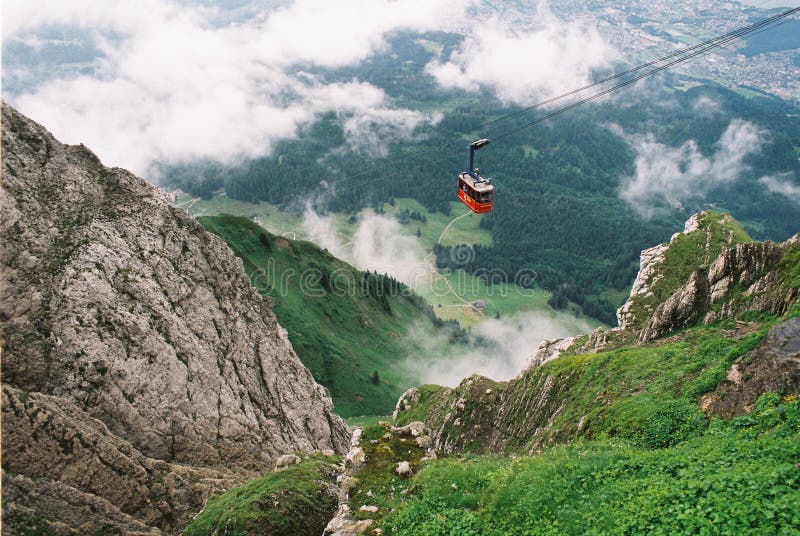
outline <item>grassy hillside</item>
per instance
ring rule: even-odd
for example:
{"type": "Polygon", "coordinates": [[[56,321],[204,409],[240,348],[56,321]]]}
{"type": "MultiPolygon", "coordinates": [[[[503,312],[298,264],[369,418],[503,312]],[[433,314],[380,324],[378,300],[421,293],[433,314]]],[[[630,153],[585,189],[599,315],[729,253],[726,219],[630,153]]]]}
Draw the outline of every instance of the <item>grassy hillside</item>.
{"type": "MultiPolygon", "coordinates": [[[[551,377],[554,385],[569,379],[568,369],[579,379],[563,392],[534,391],[541,397],[553,397],[565,410],[556,426],[579,432],[577,441],[555,434],[561,444],[541,445],[537,455],[529,455],[530,443],[511,444],[503,456],[490,439],[455,446],[455,452],[430,459],[416,443],[391,434],[387,423],[367,424],[361,436],[367,462],[355,475],[349,501],[355,520],[373,520],[369,530],[379,526],[384,534],[410,536],[649,534],[797,534],[800,529],[800,403],[797,393],[767,392],[754,403],[751,413],[728,420],[706,416],[696,405],[702,394],[725,382],[726,364],[763,338],[763,329],[784,319],[768,319],[748,336],[734,335],[730,325],[690,329],[681,342],[670,341],[597,356],[582,355],[559,359],[542,366],[542,377],[551,377]],[[406,477],[393,471],[400,461],[409,461],[413,472],[406,477]],[[360,509],[366,505],[379,507],[377,512],[360,509]]],[[[481,420],[481,412],[492,403],[505,400],[519,413],[513,418],[521,424],[529,417],[536,423],[536,401],[508,400],[499,382],[473,382],[473,387],[485,397],[467,402],[456,427],[487,432],[503,422],[481,420]]],[[[403,420],[423,418],[442,393],[442,388],[423,385],[419,401],[403,420]]],[[[286,494],[300,484],[285,482],[286,494]]],[[[800,315],[796,307],[790,316],[800,315]]]]}
{"type": "MultiPolygon", "coordinates": [[[[369,531],[379,526],[384,534],[411,536],[421,535],[746,534],[800,534],[800,372],[795,359],[800,328],[800,242],[793,243],[765,278],[777,289],[783,289],[790,300],[784,315],[751,309],[707,325],[691,325],[647,344],[623,337],[604,352],[565,354],[504,383],[473,375],[452,389],[427,384],[405,394],[394,425],[423,420],[428,427],[416,441],[405,437],[386,423],[366,422],[361,441],[367,463],[354,474],[349,497],[354,520],[371,520],[369,531]],[[402,461],[410,462],[411,474],[399,475],[394,468],[402,461]],[[420,439],[433,439],[437,457],[424,449],[420,439]]],[[[708,262],[699,248],[690,248],[699,266],[708,262]]],[[[686,269],[683,263],[670,263],[668,271],[686,269]]]]}
{"type": "Polygon", "coordinates": [[[385,534],[432,536],[451,534],[468,535],[553,534],[796,534],[800,529],[800,470],[795,465],[800,459],[800,403],[790,396],[786,401],[772,393],[761,398],[750,415],[727,421],[714,420],[705,431],[667,448],[647,448],[616,439],[589,441],[551,449],[539,456],[514,459],[489,456],[441,459],[428,463],[403,488],[413,488],[413,493],[398,496],[385,507],[390,514],[381,520],[385,534]]]}
{"type": "Polygon", "coordinates": [[[189,536],[203,536],[213,534],[239,535],[256,534],[279,534],[283,536],[305,536],[309,534],[321,534],[337,507],[337,500],[335,483],[338,459],[317,455],[303,460],[280,471],[267,474],[209,500],[205,507],[186,528],[182,534],[189,536]]]}
{"type": "Polygon", "coordinates": [[[273,298],[276,315],[285,328],[298,355],[319,382],[330,390],[338,413],[346,417],[362,415],[385,415],[391,412],[399,395],[418,380],[412,372],[401,366],[406,357],[425,352],[417,343],[444,328],[455,338],[461,333],[456,326],[444,324],[434,317],[429,307],[399,283],[385,276],[360,272],[308,242],[292,241],[272,235],[247,218],[224,215],[198,218],[206,229],[220,236],[243,261],[247,272],[259,290],[273,298]]]}
{"type": "Polygon", "coordinates": [[[476,376],[452,390],[428,385],[421,393],[420,399],[408,414],[401,412],[398,417],[399,424],[423,419],[436,429],[452,451],[524,453],[578,437],[620,437],[638,442],[648,435],[648,424],[666,408],[688,423],[703,417],[697,406],[700,397],[723,380],[733,361],[759,345],[771,323],[762,326],[750,325],[746,330],[735,331],[733,321],[720,326],[694,328],[658,345],[648,346],[634,345],[606,352],[568,356],[553,360],[508,382],[496,382],[476,376]],[[455,399],[462,400],[463,409],[451,406],[455,399]]]}
{"type": "MultiPolygon", "coordinates": [[[[441,269],[433,283],[419,281],[414,290],[432,306],[437,317],[446,320],[455,320],[466,328],[474,326],[487,318],[531,311],[553,312],[548,303],[551,293],[539,287],[523,289],[513,282],[490,284],[484,279],[463,270],[441,269]],[[481,311],[471,307],[470,302],[483,300],[487,308],[481,311]]],[[[470,245],[491,246],[491,233],[480,225],[480,216],[470,213],[460,202],[451,202],[449,214],[431,211],[417,201],[409,198],[396,198],[390,203],[383,203],[375,208],[387,217],[397,219],[404,235],[416,237],[431,262],[435,263],[434,248],[440,244],[445,247],[470,245]]],[[[302,224],[304,219],[297,213],[265,202],[253,203],[236,200],[219,191],[208,199],[181,197],[175,203],[197,217],[229,214],[248,217],[274,234],[301,240],[311,239],[302,224]]],[[[358,226],[358,219],[349,213],[335,213],[333,217],[336,232],[342,244],[352,241],[358,226]]],[[[582,314],[581,308],[572,305],[569,312],[587,320],[590,324],[599,325],[595,320],[582,314]]],[[[627,291],[613,298],[616,302],[627,296],[627,291]]],[[[359,211],[360,215],[373,212],[373,207],[359,211]]]]}
{"type": "Polygon", "coordinates": [[[733,220],[721,225],[727,216],[705,212],[698,217],[700,229],[673,238],[655,273],[650,295],[658,292],[662,300],[693,275],[693,267],[728,264],[730,272],[718,271],[728,290],[718,294],[713,322],[704,325],[699,317],[687,316],[687,323],[675,322],[673,331],[653,342],[641,343],[637,326],[594,334],[595,343],[587,336],[580,337],[560,357],[530,369],[508,382],[494,382],[476,375],[452,389],[428,385],[407,397],[412,409],[398,414],[398,424],[421,419],[438,432],[439,441],[449,452],[499,453],[525,453],[577,438],[622,437],[638,442],[647,435],[648,423],[667,408],[689,422],[702,417],[698,408],[704,396],[727,378],[734,364],[744,370],[750,361],[741,362],[747,355],[769,355],[777,343],[767,335],[788,319],[800,316],[800,267],[798,263],[800,240],[780,246],[758,243],[721,249],[746,241],[748,237],[733,220]],[[738,254],[741,269],[753,271],[742,276],[729,259],[738,254]],[[763,248],[773,248],[768,256],[763,248]]]}
{"type": "Polygon", "coordinates": [[[797,534],[800,529],[800,414],[796,365],[787,377],[768,373],[767,389],[751,407],[749,414],[726,420],[700,410],[705,401],[732,395],[730,390],[753,395],[750,377],[764,373],[763,352],[754,352],[769,329],[797,322],[787,319],[800,316],[797,304],[786,317],[747,316],[708,327],[694,327],[655,344],[630,346],[611,352],[563,357],[550,362],[516,382],[502,383],[474,377],[453,392],[436,386],[419,387],[419,396],[408,412],[401,412],[398,424],[423,419],[437,432],[440,458],[425,462],[413,453],[383,448],[384,430],[375,425],[364,430],[364,437],[380,439],[369,447],[379,453],[397,452],[394,459],[380,460],[382,467],[411,458],[416,473],[402,482],[390,472],[373,470],[377,462],[369,462],[356,476],[358,485],[351,494],[351,505],[379,504],[378,514],[357,513],[355,518],[370,517],[388,534],[406,535],[615,534],[797,534]],[[727,374],[735,360],[743,375],[739,380],[727,374]]]}

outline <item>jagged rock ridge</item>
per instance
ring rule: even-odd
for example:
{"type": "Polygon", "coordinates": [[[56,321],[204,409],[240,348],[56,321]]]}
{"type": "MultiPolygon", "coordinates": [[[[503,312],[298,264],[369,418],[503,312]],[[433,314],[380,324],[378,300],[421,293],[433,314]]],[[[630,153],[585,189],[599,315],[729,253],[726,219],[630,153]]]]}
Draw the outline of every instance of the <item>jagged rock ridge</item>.
{"type": "Polygon", "coordinates": [[[566,353],[585,353],[609,348],[610,344],[636,340],[643,342],[655,340],[683,327],[699,322],[708,323],[725,318],[729,318],[750,310],[782,315],[797,296],[797,290],[783,283],[780,265],[786,253],[800,243],[800,233],[781,244],[770,242],[753,242],[730,215],[711,212],[702,212],[692,216],[686,223],[683,233],[676,233],[669,242],[642,251],[639,271],[629,297],[617,313],[619,326],[611,329],[599,329],[587,337],[576,337],[544,341],[529,360],[525,369],[541,365],[566,353]]]}
{"type": "MultiPolygon", "coordinates": [[[[331,399],[300,362],[273,313],[270,300],[259,295],[224,242],[206,231],[183,211],[172,207],[157,189],[124,170],[104,167],[86,147],[61,145],[43,128],[3,103],[2,163],[3,181],[0,191],[0,319],[2,323],[3,420],[20,424],[3,428],[3,470],[15,474],[16,490],[42,478],[96,497],[132,518],[125,527],[140,522],[157,529],[176,530],[189,503],[194,507],[210,492],[270,466],[281,453],[330,449],[343,453],[349,444],[348,426],[332,412],[331,399]],[[108,460],[126,460],[127,470],[110,461],[119,479],[77,478],[78,466],[90,475],[108,464],[108,460]],[[170,482],[157,494],[165,504],[153,507],[154,479],[170,482]],[[140,501],[115,496],[126,485],[140,501]],[[43,436],[54,440],[59,448],[35,439],[43,436]],[[109,441],[86,441],[99,434],[109,441]],[[177,464],[196,469],[176,472],[177,464]]],[[[21,503],[12,511],[25,513],[27,506],[21,503]]]]}

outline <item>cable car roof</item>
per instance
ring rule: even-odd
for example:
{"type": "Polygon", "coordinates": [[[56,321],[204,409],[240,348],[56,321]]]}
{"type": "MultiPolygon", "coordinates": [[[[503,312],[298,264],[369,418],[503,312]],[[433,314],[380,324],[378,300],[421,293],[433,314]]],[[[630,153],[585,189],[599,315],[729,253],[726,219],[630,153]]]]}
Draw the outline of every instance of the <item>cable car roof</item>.
{"type": "Polygon", "coordinates": [[[478,192],[484,192],[493,191],[494,187],[491,183],[485,182],[481,182],[477,181],[467,173],[460,173],[459,178],[463,180],[471,187],[478,192]]]}

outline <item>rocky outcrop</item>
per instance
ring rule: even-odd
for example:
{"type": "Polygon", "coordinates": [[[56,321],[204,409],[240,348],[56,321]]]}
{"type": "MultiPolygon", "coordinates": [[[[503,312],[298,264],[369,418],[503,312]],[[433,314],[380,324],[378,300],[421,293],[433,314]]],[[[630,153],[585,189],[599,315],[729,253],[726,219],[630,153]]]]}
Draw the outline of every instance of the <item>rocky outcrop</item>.
{"type": "Polygon", "coordinates": [[[362,428],[356,428],[353,432],[350,443],[350,449],[345,457],[342,472],[337,476],[338,492],[338,504],[336,513],[327,524],[323,532],[323,536],[353,536],[362,534],[373,524],[372,520],[358,520],[353,519],[349,493],[356,483],[354,475],[363,465],[366,461],[366,456],[361,445],[362,428]]]}
{"type": "Polygon", "coordinates": [[[685,284],[678,289],[664,302],[657,307],[638,337],[642,341],[653,340],[699,320],[708,323],[724,318],[734,317],[745,311],[757,311],[780,315],[784,314],[797,294],[797,290],[783,284],[779,263],[789,249],[800,244],[800,234],[782,244],[766,242],[743,243],[723,250],[707,269],[696,270],[685,284]]]}
{"type": "Polygon", "coordinates": [[[623,330],[640,329],[654,312],[656,306],[662,303],[677,287],[684,283],[695,269],[707,268],[711,262],[723,248],[735,246],[739,242],[748,241],[749,237],[730,215],[704,211],[691,216],[684,225],[684,230],[673,235],[668,243],[657,245],[642,252],[640,258],[640,268],[631,290],[629,297],[617,313],[618,327],[623,330]]]}
{"type": "Polygon", "coordinates": [[[772,328],[757,347],[734,362],[724,381],[720,383],[714,391],[703,396],[700,403],[701,408],[708,413],[728,418],[748,413],[761,395],[766,392],[779,393],[800,393],[800,317],[794,317],[772,328]]]}
{"type": "MultiPolygon", "coordinates": [[[[644,250],[640,253],[640,267],[628,298],[621,308],[617,311],[618,327],[623,330],[636,322],[641,313],[652,313],[652,305],[646,303],[642,304],[641,311],[636,306],[638,301],[654,296],[655,287],[664,276],[664,265],[667,260],[665,255],[671,245],[686,235],[700,231],[705,235],[703,252],[706,263],[710,248],[714,241],[708,228],[710,213],[702,212],[693,215],[686,221],[682,232],[675,233],[667,244],[660,244],[644,250]]],[[[733,241],[732,233],[725,233],[724,239],[729,243],[733,241]]],[[[727,220],[730,216],[720,215],[723,221],[727,220]]]]}
{"type": "Polygon", "coordinates": [[[544,340],[539,346],[536,351],[528,360],[525,366],[524,370],[539,366],[560,356],[565,351],[566,351],[575,344],[576,337],[568,337],[566,338],[544,340]]]}
{"type": "Polygon", "coordinates": [[[787,254],[800,248],[800,233],[783,243],[739,241],[744,239],[743,232],[729,215],[704,212],[693,215],[687,222],[683,232],[674,234],[669,242],[642,251],[639,271],[629,297],[617,313],[619,326],[611,329],[598,329],[587,337],[574,337],[544,341],[529,359],[524,371],[566,354],[589,353],[611,348],[618,343],[642,342],[651,341],[698,322],[708,323],[737,316],[747,311],[765,312],[780,316],[785,313],[799,291],[786,283],[781,264],[787,254]]]}
{"type": "MultiPolygon", "coordinates": [[[[350,434],[344,422],[332,412],[331,400],[298,359],[272,311],[271,301],[257,294],[240,262],[220,239],[208,233],[182,210],[172,207],[157,189],[122,169],[104,167],[86,147],[61,145],[43,128],[4,104],[2,143],[3,184],[0,193],[0,307],[3,345],[3,467],[26,477],[43,477],[108,501],[110,505],[148,525],[174,531],[179,516],[152,514],[145,501],[155,492],[151,466],[167,476],[178,465],[202,470],[200,475],[182,476],[188,488],[207,477],[228,483],[271,467],[280,454],[328,449],[345,452],[350,434]],[[19,401],[28,396],[49,412],[61,428],[45,432],[54,437],[51,447],[34,439],[41,436],[40,424],[19,401]],[[114,438],[85,446],[84,426],[94,431],[92,437],[114,438]],[[120,473],[105,469],[110,458],[129,465],[120,473]],[[81,466],[96,467],[101,478],[80,477],[81,466]],[[20,426],[7,426],[5,418],[18,420],[20,426]]],[[[170,509],[192,509],[215,487],[202,485],[190,493],[177,486],[170,509]]],[[[36,507],[17,504],[14,512],[36,507]]]]}
{"type": "Polygon", "coordinates": [[[41,479],[33,480],[21,475],[10,475],[3,471],[3,499],[4,503],[3,522],[6,527],[12,527],[15,534],[43,534],[57,536],[79,536],[89,534],[124,534],[130,536],[157,536],[162,532],[145,524],[124,513],[103,498],[91,494],[85,493],[56,481],[41,479]]]}
{"type": "Polygon", "coordinates": [[[629,298],[617,312],[618,326],[623,329],[630,323],[634,322],[636,318],[633,308],[634,298],[641,297],[645,297],[651,294],[650,287],[658,281],[661,277],[657,269],[664,260],[664,252],[668,249],[668,245],[664,244],[659,245],[643,250],[640,255],[640,268],[631,290],[629,298]]]}
{"type": "Polygon", "coordinates": [[[148,529],[153,531],[181,525],[213,495],[241,482],[249,473],[175,464],[146,457],[127,441],[113,434],[98,420],[93,418],[75,404],[63,398],[25,391],[4,384],[2,391],[3,453],[3,471],[15,475],[3,489],[3,501],[12,511],[4,510],[4,524],[21,529],[33,521],[26,513],[33,515],[55,532],[72,530],[78,533],[94,533],[86,526],[117,526],[124,532],[148,529]],[[52,501],[48,502],[48,493],[53,493],[52,501]]]}
{"type": "Polygon", "coordinates": [[[704,270],[698,270],[693,273],[688,282],[665,301],[659,305],[640,335],[640,340],[651,340],[673,331],[698,319],[708,310],[710,303],[710,289],[707,274],[704,270]]]}

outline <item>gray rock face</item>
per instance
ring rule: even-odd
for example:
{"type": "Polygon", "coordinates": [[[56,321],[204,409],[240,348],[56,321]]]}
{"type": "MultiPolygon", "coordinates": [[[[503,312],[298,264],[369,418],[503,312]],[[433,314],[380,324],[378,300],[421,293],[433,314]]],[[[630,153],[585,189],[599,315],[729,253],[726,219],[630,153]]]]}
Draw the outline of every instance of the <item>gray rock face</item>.
{"type": "MultiPolygon", "coordinates": [[[[332,412],[332,403],[325,389],[318,385],[298,359],[272,311],[271,301],[259,295],[249,282],[241,263],[221,240],[207,232],[184,212],[171,206],[154,187],[122,169],[104,167],[86,147],[61,145],[43,128],[4,104],[2,142],[3,183],[0,189],[0,316],[4,353],[2,363],[3,384],[27,392],[38,392],[68,401],[148,458],[202,467],[215,467],[243,473],[269,468],[279,455],[292,451],[347,450],[349,434],[346,424],[332,412]]],[[[3,465],[14,462],[5,449],[15,430],[3,427],[3,465]]]]}
{"type": "MultiPolygon", "coordinates": [[[[669,243],[656,246],[642,251],[639,271],[627,301],[617,312],[619,327],[595,330],[588,338],[574,337],[543,341],[519,375],[567,353],[590,353],[608,349],[618,343],[652,341],[689,325],[702,322],[707,324],[721,319],[734,317],[746,311],[768,312],[777,315],[784,315],[799,292],[786,283],[781,264],[788,252],[800,244],[800,233],[781,244],[770,242],[746,242],[721,247],[716,254],[712,254],[712,230],[703,227],[709,213],[697,213],[688,220],[682,233],[676,233],[669,243]],[[642,299],[654,298],[653,287],[672,269],[666,265],[666,255],[678,240],[693,233],[699,234],[706,245],[703,257],[695,260],[699,264],[683,284],[677,283],[661,303],[642,303],[642,299]]],[[[730,229],[723,231],[722,239],[727,245],[734,242],[730,229]]],[[[733,221],[729,215],[721,215],[718,220],[727,226],[733,221]]]]}
{"type": "Polygon", "coordinates": [[[693,273],[688,282],[665,301],[657,307],[649,322],[640,335],[640,340],[649,340],[657,338],[699,318],[707,311],[710,304],[710,293],[707,272],[699,270],[693,273]]]}
{"type": "Polygon", "coordinates": [[[708,323],[724,318],[732,317],[749,310],[768,312],[777,315],[783,315],[798,292],[782,283],[779,265],[787,250],[800,241],[800,234],[791,239],[781,244],[769,242],[743,243],[723,250],[708,268],[695,271],[685,285],[676,290],[667,300],[658,306],[639,335],[639,341],[653,340],[698,320],[708,323]]]}
{"type": "Polygon", "coordinates": [[[663,261],[664,252],[668,249],[668,245],[661,244],[644,250],[640,253],[640,268],[631,290],[629,298],[617,312],[618,326],[623,329],[636,317],[631,309],[634,297],[641,296],[645,296],[650,292],[650,288],[659,278],[658,268],[663,261]]]}
{"type": "Polygon", "coordinates": [[[760,395],[766,392],[791,394],[800,393],[800,317],[795,317],[779,324],[770,330],[759,346],[737,360],[733,365],[727,376],[727,381],[721,382],[714,391],[705,395],[701,401],[701,407],[708,413],[727,418],[748,413],[760,395]]]}
{"type": "Polygon", "coordinates": [[[158,529],[150,527],[126,514],[121,512],[107,501],[95,495],[87,494],[58,482],[47,480],[33,480],[21,475],[9,475],[3,472],[3,491],[5,506],[3,515],[4,525],[12,527],[17,534],[46,534],[56,536],[78,536],[88,534],[125,534],[129,536],[156,536],[162,533],[158,529]]]}
{"type": "Polygon", "coordinates": [[[538,367],[549,361],[558,358],[562,353],[570,348],[576,342],[576,337],[561,338],[542,341],[534,354],[529,358],[520,374],[531,368],[538,367]]]}
{"type": "Polygon", "coordinates": [[[32,521],[40,524],[45,533],[60,532],[94,533],[86,527],[107,525],[136,533],[143,526],[156,533],[182,525],[209,497],[241,482],[250,475],[244,472],[175,464],[146,457],[128,442],[113,434],[100,422],[64,398],[29,392],[3,385],[2,393],[3,449],[4,481],[8,472],[15,475],[3,489],[4,510],[3,523],[21,534],[32,521]]]}

